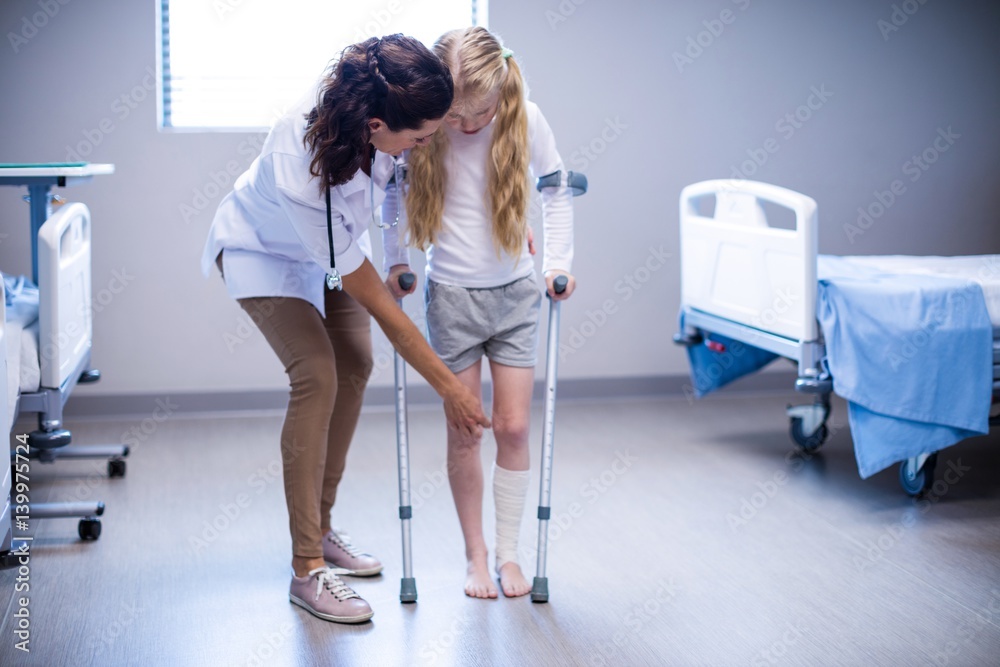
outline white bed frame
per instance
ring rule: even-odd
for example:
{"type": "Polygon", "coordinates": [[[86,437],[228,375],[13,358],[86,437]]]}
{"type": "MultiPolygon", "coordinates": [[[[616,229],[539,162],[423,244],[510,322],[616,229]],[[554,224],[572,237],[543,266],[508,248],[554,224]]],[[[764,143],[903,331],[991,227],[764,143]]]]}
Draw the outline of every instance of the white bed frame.
{"type": "Polygon", "coordinates": [[[710,180],[684,187],[680,199],[681,298],[685,327],[682,336],[694,336],[699,328],[730,337],[798,362],[799,374],[796,389],[812,393],[829,393],[833,385],[820,364],[824,351],[816,314],[817,292],[817,204],[812,198],[784,188],[754,181],[710,180]],[[795,229],[784,229],[770,226],[760,201],[770,202],[790,210],[795,216],[795,229]],[[712,195],[716,200],[712,218],[698,212],[701,201],[712,195]]]}
{"type": "MultiPolygon", "coordinates": [[[[684,187],[680,197],[681,305],[684,328],[674,339],[682,345],[700,344],[704,333],[716,333],[798,362],[797,390],[815,395],[814,404],[788,407],[793,440],[808,451],[819,448],[826,437],[833,382],[824,365],[825,349],[816,315],[818,295],[817,203],[810,197],[778,186],[746,180],[709,180],[684,187]],[[792,211],[795,221],[793,230],[771,226],[760,202],[769,202],[792,211]],[[704,199],[711,196],[716,199],[713,216],[703,215],[704,199]]],[[[935,455],[924,454],[901,462],[900,479],[906,491],[915,496],[932,481],[935,455]]],[[[1000,331],[994,331],[994,397],[1000,396],[1000,331]]]]}
{"type": "MultiPolygon", "coordinates": [[[[82,373],[89,368],[92,332],[91,321],[91,223],[89,209],[82,203],[71,203],[62,207],[43,224],[38,234],[39,302],[39,338],[37,347],[40,381],[38,391],[20,392],[14,396],[8,396],[6,345],[22,345],[21,336],[0,336],[0,359],[3,365],[3,399],[0,403],[4,422],[8,422],[10,400],[15,402],[12,421],[4,429],[9,433],[21,412],[38,412],[41,429],[36,440],[40,443],[48,437],[50,445],[63,446],[69,443],[69,433],[62,430],[62,409],[82,373]]],[[[31,518],[84,516],[80,530],[81,536],[99,534],[99,528],[92,527],[98,521],[90,516],[103,512],[103,506],[88,503],[48,504],[30,503],[31,518]]],[[[5,466],[7,493],[0,489],[0,508],[7,501],[7,508],[0,518],[0,566],[13,566],[8,557],[12,548],[12,532],[10,496],[11,466],[5,466]]]]}
{"type": "Polygon", "coordinates": [[[41,413],[40,426],[45,430],[59,429],[62,421],[62,409],[82,373],[89,368],[92,334],[91,268],[91,219],[89,209],[83,203],[68,203],[58,210],[40,228],[38,242],[39,338],[40,390],[21,394],[15,416],[21,412],[41,413]]]}
{"type": "MultiPolygon", "coordinates": [[[[39,341],[38,350],[40,385],[37,391],[22,391],[12,399],[17,401],[13,419],[26,412],[38,414],[39,429],[28,434],[29,458],[47,462],[60,458],[109,458],[109,476],[123,476],[125,468],[121,457],[127,456],[129,448],[119,445],[68,446],[71,438],[70,432],[62,428],[63,407],[81,378],[91,382],[99,378],[99,373],[90,369],[92,330],[91,271],[91,218],[89,209],[83,203],[68,203],[51,215],[38,232],[39,341]]],[[[33,519],[80,517],[78,531],[81,539],[98,539],[101,529],[99,517],[104,511],[103,501],[58,503],[30,503],[30,514],[33,519]]],[[[5,556],[0,565],[11,566],[5,556]]]]}

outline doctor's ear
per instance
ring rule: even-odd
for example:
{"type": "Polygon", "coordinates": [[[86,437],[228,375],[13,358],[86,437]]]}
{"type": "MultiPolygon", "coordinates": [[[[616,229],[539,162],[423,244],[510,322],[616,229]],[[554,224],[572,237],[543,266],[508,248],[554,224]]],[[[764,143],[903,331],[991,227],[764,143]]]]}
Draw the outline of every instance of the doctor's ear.
{"type": "Polygon", "coordinates": [[[371,134],[377,134],[387,129],[387,124],[382,120],[378,118],[373,118],[368,121],[367,126],[371,134]]]}

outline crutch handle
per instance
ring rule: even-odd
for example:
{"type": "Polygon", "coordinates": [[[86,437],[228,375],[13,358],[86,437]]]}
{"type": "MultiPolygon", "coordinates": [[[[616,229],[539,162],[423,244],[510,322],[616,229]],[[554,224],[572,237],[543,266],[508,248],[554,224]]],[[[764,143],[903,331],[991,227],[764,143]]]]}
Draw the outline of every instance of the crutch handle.
{"type": "Polygon", "coordinates": [[[566,289],[568,285],[568,278],[564,275],[558,275],[553,282],[553,289],[556,294],[562,294],[566,289]]]}
{"type": "Polygon", "coordinates": [[[564,177],[561,171],[557,171],[544,175],[538,178],[536,182],[536,188],[539,192],[546,188],[567,187],[573,196],[578,196],[586,193],[588,189],[588,183],[586,175],[578,172],[568,171],[564,177]]]}
{"type": "Polygon", "coordinates": [[[407,272],[399,275],[398,280],[399,286],[404,290],[408,290],[412,287],[416,280],[416,276],[411,272],[407,272]]]}

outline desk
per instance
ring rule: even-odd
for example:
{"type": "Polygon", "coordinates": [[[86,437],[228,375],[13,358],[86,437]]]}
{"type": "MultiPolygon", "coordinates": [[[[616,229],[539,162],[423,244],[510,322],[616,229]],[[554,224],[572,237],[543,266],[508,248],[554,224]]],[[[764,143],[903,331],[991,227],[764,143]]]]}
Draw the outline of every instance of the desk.
{"type": "Polygon", "coordinates": [[[38,233],[41,227],[51,214],[52,186],[63,187],[89,182],[96,175],[109,175],[114,173],[114,164],[70,163],[8,164],[0,163],[0,185],[27,186],[29,195],[32,257],[32,278],[36,285],[38,281],[37,253],[38,233]]]}

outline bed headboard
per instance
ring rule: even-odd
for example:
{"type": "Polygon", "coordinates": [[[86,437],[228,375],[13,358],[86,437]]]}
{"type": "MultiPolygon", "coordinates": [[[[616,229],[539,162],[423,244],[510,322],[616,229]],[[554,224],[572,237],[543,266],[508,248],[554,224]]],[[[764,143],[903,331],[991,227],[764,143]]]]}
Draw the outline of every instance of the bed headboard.
{"type": "Polygon", "coordinates": [[[91,222],[89,209],[83,203],[68,203],[56,211],[40,228],[38,243],[39,320],[39,344],[41,387],[58,389],[90,351],[92,335],[91,272],[91,222]]]}
{"type": "Polygon", "coordinates": [[[682,191],[680,199],[681,285],[682,307],[695,309],[798,341],[815,341],[819,335],[816,319],[817,205],[810,197],[770,184],[743,180],[709,180],[690,185],[682,191]],[[795,229],[785,229],[769,226],[761,201],[771,202],[791,210],[795,216],[795,229]],[[715,195],[716,203],[713,217],[702,216],[698,210],[698,200],[715,195]]]}

